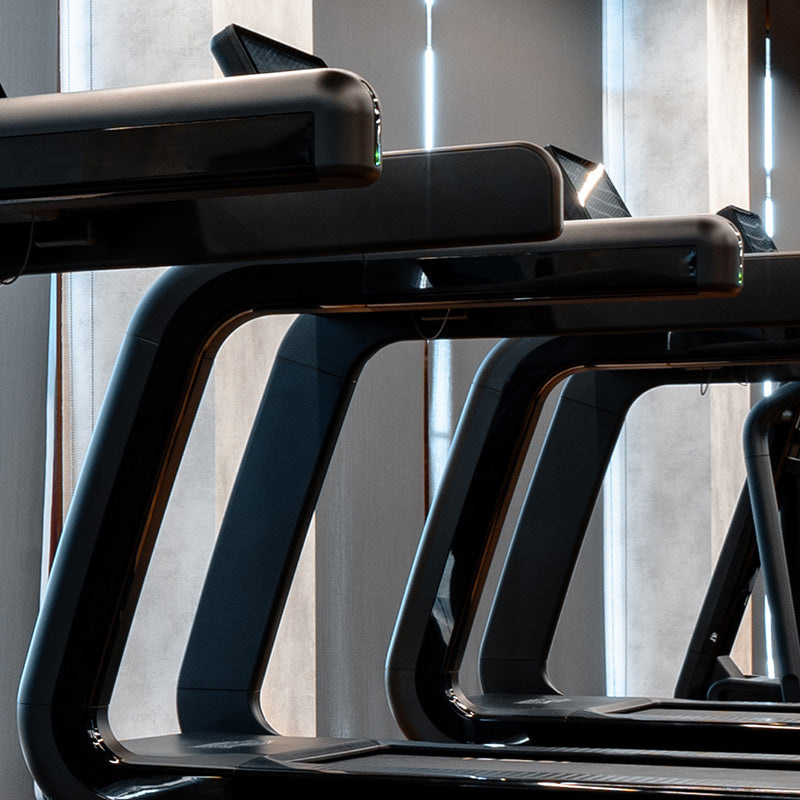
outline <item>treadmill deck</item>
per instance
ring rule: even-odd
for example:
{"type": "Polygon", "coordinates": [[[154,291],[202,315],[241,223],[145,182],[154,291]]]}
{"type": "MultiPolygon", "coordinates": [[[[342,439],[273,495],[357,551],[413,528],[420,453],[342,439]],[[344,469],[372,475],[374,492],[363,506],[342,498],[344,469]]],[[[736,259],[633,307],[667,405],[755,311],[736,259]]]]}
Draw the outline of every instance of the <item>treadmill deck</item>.
{"type": "Polygon", "coordinates": [[[221,772],[257,772],[296,770],[391,778],[403,781],[440,781],[489,789],[494,785],[514,784],[520,788],[568,788],[677,791],[800,796],[800,756],[676,751],[667,752],[581,748],[541,748],[513,745],[471,745],[289,737],[224,734],[177,734],[123,742],[135,761],[139,756],[149,763],[170,762],[170,766],[190,770],[213,760],[221,772]]]}

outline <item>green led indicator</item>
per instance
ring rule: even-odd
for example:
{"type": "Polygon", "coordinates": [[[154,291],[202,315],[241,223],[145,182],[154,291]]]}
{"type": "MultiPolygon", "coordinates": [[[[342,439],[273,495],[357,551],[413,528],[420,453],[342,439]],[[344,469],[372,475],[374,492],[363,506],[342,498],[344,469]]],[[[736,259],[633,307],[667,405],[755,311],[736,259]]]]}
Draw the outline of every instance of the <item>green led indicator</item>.
{"type": "Polygon", "coordinates": [[[374,154],[374,163],[376,167],[380,166],[382,162],[382,128],[381,113],[378,99],[371,87],[367,82],[362,80],[362,83],[371,96],[373,108],[374,122],[375,145],[374,154]]]}
{"type": "Polygon", "coordinates": [[[743,286],[743,266],[740,265],[738,270],[737,277],[737,283],[739,286],[743,286]]]}
{"type": "Polygon", "coordinates": [[[375,107],[375,141],[374,162],[376,167],[381,165],[382,159],[382,127],[380,113],[376,102],[375,107]]]}

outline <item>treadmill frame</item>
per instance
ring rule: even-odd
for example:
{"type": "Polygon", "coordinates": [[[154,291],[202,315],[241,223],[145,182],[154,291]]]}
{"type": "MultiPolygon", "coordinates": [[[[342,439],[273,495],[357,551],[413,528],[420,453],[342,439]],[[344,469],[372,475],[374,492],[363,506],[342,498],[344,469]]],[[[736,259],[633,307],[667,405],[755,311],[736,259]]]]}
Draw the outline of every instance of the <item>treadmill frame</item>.
{"type": "MultiPolygon", "coordinates": [[[[115,740],[106,723],[106,705],[123,644],[120,635],[128,626],[157,530],[157,524],[204,380],[218,345],[232,329],[256,314],[275,312],[338,315],[350,308],[372,308],[371,282],[362,280],[365,266],[361,260],[315,261],[174,269],[164,276],[134,319],[98,427],[59,552],[21,686],[20,723],[26,754],[37,779],[51,796],[94,797],[122,781],[193,779],[206,773],[210,796],[229,797],[229,782],[264,780],[266,768],[277,785],[290,777],[266,753],[280,744],[267,734],[260,757],[246,747],[210,761],[207,750],[191,748],[192,734],[185,735],[180,755],[163,742],[158,745],[162,755],[136,752],[115,740]]],[[[773,257],[753,262],[753,290],[727,300],[640,302],[654,313],[633,318],[626,303],[539,305],[511,300],[503,286],[485,288],[483,302],[445,323],[448,336],[520,335],[529,332],[572,333],[558,312],[571,309],[597,332],[656,325],[659,315],[694,329],[706,327],[739,328],[751,314],[763,324],[777,324],[790,310],[795,271],[782,259],[789,281],[759,281],[759,269],[775,271],[773,257]]],[[[665,334],[585,337],[585,351],[576,337],[564,335],[551,346],[557,355],[542,380],[547,382],[600,356],[609,363],[671,358],[665,334]],[[623,342],[636,345],[633,353],[619,351],[623,342]]],[[[409,312],[426,307],[450,308],[459,298],[458,286],[431,299],[410,296],[397,310],[382,310],[380,318],[390,324],[409,324],[409,312]]],[[[770,358],[791,362],[800,357],[793,342],[778,332],[776,344],[768,343],[770,358]]],[[[740,355],[744,364],[765,357],[749,343],[740,355]]],[[[339,776],[340,783],[359,782],[359,776],[339,776]]],[[[381,263],[371,261],[365,269],[380,271],[381,263]]],[[[316,778],[334,779],[334,773],[325,770],[316,778]]],[[[296,779],[314,779],[302,769],[296,779]]],[[[363,777],[363,786],[378,779],[363,777]]],[[[353,314],[368,321],[372,314],[353,314]]],[[[714,361],[703,354],[700,363],[714,361]]]]}

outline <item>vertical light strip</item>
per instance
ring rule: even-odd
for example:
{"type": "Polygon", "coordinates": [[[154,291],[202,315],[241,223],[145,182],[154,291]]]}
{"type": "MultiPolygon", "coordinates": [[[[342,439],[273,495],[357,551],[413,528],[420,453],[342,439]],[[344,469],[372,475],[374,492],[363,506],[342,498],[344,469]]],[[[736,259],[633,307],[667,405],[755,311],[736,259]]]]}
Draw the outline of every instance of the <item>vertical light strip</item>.
{"type": "MultiPolygon", "coordinates": [[[[85,91],[93,88],[92,64],[92,28],[93,0],[60,0],[59,7],[60,33],[60,91],[69,92],[85,91]]],[[[63,284],[66,318],[63,332],[64,340],[64,368],[69,373],[66,383],[67,396],[62,399],[67,421],[64,434],[64,462],[68,462],[68,476],[66,480],[68,493],[67,504],[71,497],[77,478],[78,467],[76,463],[75,440],[75,413],[76,403],[75,392],[76,382],[73,370],[77,351],[75,337],[76,326],[73,322],[73,305],[77,289],[87,280],[87,276],[69,272],[64,277],[63,284]]],[[[89,352],[86,357],[91,375],[94,370],[94,352],[89,352]]],[[[94,320],[90,318],[89,325],[93,331],[94,320]]]]}
{"type": "Polygon", "coordinates": [[[427,21],[426,47],[424,57],[424,147],[429,150],[434,147],[434,53],[432,43],[432,9],[435,0],[425,0],[426,7],[427,21]]]}
{"type": "Polygon", "coordinates": [[[765,191],[764,218],[766,231],[771,238],[774,234],[774,206],[772,194],[773,148],[773,86],[771,72],[771,43],[768,31],[765,40],[765,64],[764,87],[764,149],[765,191]]]}
{"type": "MultiPolygon", "coordinates": [[[[430,342],[431,373],[428,445],[430,454],[428,479],[431,496],[434,494],[441,478],[449,451],[453,433],[452,398],[452,349],[450,341],[437,339],[430,342]]],[[[426,45],[424,57],[424,145],[427,150],[434,148],[434,56],[432,34],[432,9],[435,0],[425,0],[426,12],[426,45]]]]}
{"type": "Polygon", "coordinates": [[[774,658],[774,642],[772,624],[772,616],[768,600],[765,597],[764,608],[765,640],[765,656],[767,677],[772,678],[776,677],[775,663],[774,658]]]}
{"type": "Polygon", "coordinates": [[[625,696],[627,680],[627,593],[626,570],[626,485],[625,481],[626,467],[626,428],[624,424],[611,458],[605,478],[603,510],[604,537],[603,560],[604,594],[606,693],[610,696],[625,696]]]}
{"type": "Polygon", "coordinates": [[[616,185],[622,188],[622,193],[626,198],[625,129],[625,91],[624,0],[604,0],[603,5],[603,161],[609,173],[613,174],[616,185]]]}
{"type": "Polygon", "coordinates": [[[61,0],[59,8],[60,24],[60,50],[61,90],[68,92],[87,90],[92,88],[91,66],[91,0],[61,0]]]}
{"type": "Polygon", "coordinates": [[[445,339],[432,341],[431,390],[429,439],[430,454],[429,475],[429,488],[431,496],[434,495],[441,479],[449,452],[453,433],[452,426],[452,374],[451,341],[445,339]]]}
{"type": "MultiPolygon", "coordinates": [[[[624,425],[610,460],[603,487],[603,560],[606,693],[610,696],[625,696],[627,683],[627,596],[626,551],[626,429],[624,425]]],[[[625,188],[625,0],[606,0],[603,4],[603,42],[604,88],[603,128],[604,161],[625,188]]]]}
{"type": "MultiPolygon", "coordinates": [[[[763,124],[764,146],[763,160],[765,180],[764,221],[766,232],[770,237],[774,237],[774,204],[772,194],[772,174],[774,162],[773,142],[774,136],[773,124],[774,120],[773,109],[773,85],[771,71],[771,42],[769,30],[769,21],[767,20],[765,40],[764,100],[763,115],[763,124]]],[[[769,600],[764,597],[764,612],[765,658],[768,677],[775,677],[774,648],[772,618],[769,600]]],[[[772,395],[773,387],[772,381],[764,381],[762,389],[765,397],[772,395]]]]}

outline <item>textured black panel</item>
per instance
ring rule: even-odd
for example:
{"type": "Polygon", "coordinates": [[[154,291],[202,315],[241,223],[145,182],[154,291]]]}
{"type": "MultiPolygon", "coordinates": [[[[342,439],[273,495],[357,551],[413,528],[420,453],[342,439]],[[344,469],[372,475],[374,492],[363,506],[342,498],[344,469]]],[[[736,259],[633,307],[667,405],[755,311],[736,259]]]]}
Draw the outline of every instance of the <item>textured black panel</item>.
{"type": "Polygon", "coordinates": [[[744,252],[755,253],[777,251],[778,249],[772,238],[768,235],[763,222],[759,215],[752,211],[729,205],[719,211],[718,214],[729,220],[735,225],[742,235],[744,248],[744,252]]]}
{"type": "Polygon", "coordinates": [[[562,171],[565,183],[565,219],[594,219],[631,217],[630,213],[607,173],[601,165],[551,145],[545,148],[555,159],[562,171]],[[600,173],[596,181],[583,200],[579,199],[583,188],[596,170],[600,173]]]}
{"type": "Polygon", "coordinates": [[[441,755],[370,754],[350,759],[336,760],[336,766],[344,770],[353,769],[375,774],[394,774],[415,775],[441,779],[456,778],[473,781],[513,781],[516,785],[549,784],[564,784],[564,788],[639,787],[667,787],[671,789],[698,790],[730,789],[746,790],[756,786],[761,790],[769,789],[786,791],[796,785],[796,772],[790,771],[721,768],[716,766],[698,767],[592,761],[545,761],[516,757],[507,752],[504,758],[495,759],[441,755]]]}
{"type": "Polygon", "coordinates": [[[217,63],[225,76],[271,73],[309,69],[323,68],[327,66],[323,60],[315,56],[235,24],[231,24],[211,38],[210,49],[217,63]]]}
{"type": "Polygon", "coordinates": [[[721,710],[705,707],[699,709],[675,707],[655,707],[630,711],[622,710],[626,717],[642,720],[650,720],[664,722],[698,722],[719,723],[723,722],[747,725],[790,725],[795,726],[800,724],[800,713],[775,710],[764,710],[760,708],[756,711],[750,710],[745,706],[737,710],[725,709],[721,710]]]}
{"type": "Polygon", "coordinates": [[[239,29],[242,43],[257,69],[259,73],[275,72],[324,67],[324,62],[320,59],[245,29],[239,29]]]}

